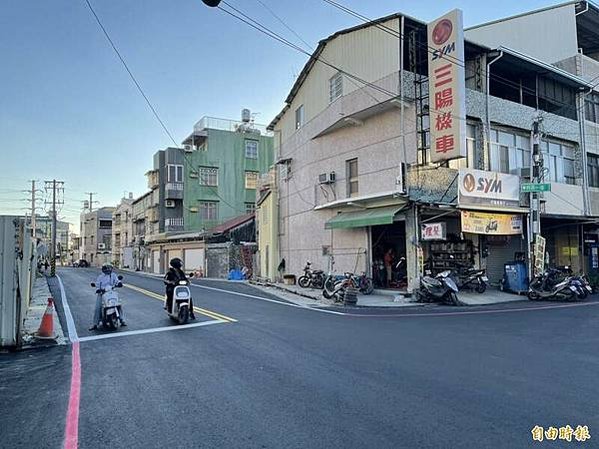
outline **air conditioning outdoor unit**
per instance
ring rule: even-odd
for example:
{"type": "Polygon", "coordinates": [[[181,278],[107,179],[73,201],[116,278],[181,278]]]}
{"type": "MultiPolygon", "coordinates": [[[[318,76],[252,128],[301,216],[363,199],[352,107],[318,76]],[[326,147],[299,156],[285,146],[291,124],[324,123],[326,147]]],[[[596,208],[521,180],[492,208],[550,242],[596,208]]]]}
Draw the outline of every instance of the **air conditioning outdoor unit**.
{"type": "Polygon", "coordinates": [[[519,176],[524,179],[530,179],[531,175],[531,172],[530,167],[522,167],[524,168],[519,168],[511,170],[511,174],[513,174],[519,176]]]}
{"type": "Polygon", "coordinates": [[[189,210],[189,212],[196,213],[199,211],[198,207],[190,207],[189,210]]]}
{"type": "Polygon", "coordinates": [[[336,174],[333,170],[333,172],[327,173],[323,173],[319,175],[319,184],[330,184],[335,183],[336,179],[336,174]]]}
{"type": "Polygon", "coordinates": [[[166,200],[165,203],[165,207],[168,208],[172,208],[176,207],[176,204],[174,200],[166,200]]]}
{"type": "Polygon", "coordinates": [[[101,250],[105,250],[106,248],[106,244],[104,243],[98,243],[98,249],[101,250]]]}
{"type": "Polygon", "coordinates": [[[193,146],[191,145],[184,145],[184,151],[190,153],[188,152],[193,152],[193,146]]]}

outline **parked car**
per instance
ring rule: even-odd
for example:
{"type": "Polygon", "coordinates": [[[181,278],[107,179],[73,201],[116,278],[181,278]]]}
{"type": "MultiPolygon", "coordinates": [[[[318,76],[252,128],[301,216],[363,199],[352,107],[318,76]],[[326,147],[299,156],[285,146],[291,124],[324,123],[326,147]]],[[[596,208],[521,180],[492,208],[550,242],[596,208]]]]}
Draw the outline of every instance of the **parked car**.
{"type": "Polygon", "coordinates": [[[84,259],[80,259],[79,261],[75,262],[74,266],[77,267],[81,267],[86,268],[90,266],[90,265],[88,261],[84,259]]]}

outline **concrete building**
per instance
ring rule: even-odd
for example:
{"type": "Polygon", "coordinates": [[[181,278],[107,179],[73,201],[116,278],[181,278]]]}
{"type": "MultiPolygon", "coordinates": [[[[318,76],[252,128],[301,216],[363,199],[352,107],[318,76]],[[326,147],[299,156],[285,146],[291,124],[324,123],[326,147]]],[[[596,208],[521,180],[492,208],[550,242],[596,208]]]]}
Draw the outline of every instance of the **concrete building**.
{"type": "Polygon", "coordinates": [[[140,271],[145,271],[149,265],[148,254],[146,250],[145,243],[146,234],[150,235],[158,233],[153,230],[157,228],[156,211],[155,205],[158,203],[158,191],[155,189],[144,194],[133,201],[131,209],[132,213],[133,237],[132,241],[133,253],[133,269],[140,271]]]}
{"type": "Polygon", "coordinates": [[[90,266],[94,266],[98,267],[105,263],[112,264],[112,231],[114,207],[103,207],[96,210],[81,214],[80,223],[81,247],[80,251],[81,257],[90,263],[90,266]]]}
{"type": "Polygon", "coordinates": [[[124,268],[131,268],[134,266],[133,255],[133,241],[134,237],[133,224],[133,194],[130,192],[128,198],[123,198],[116,208],[113,214],[112,241],[112,258],[114,265],[124,268]]]}
{"type": "MultiPolygon", "coordinates": [[[[519,194],[520,186],[530,175],[531,126],[540,113],[544,117],[542,150],[547,163],[545,174],[553,192],[544,201],[547,229],[560,215],[585,218],[584,197],[586,173],[585,152],[577,105],[589,83],[579,76],[499,44],[483,45],[466,39],[464,62],[466,93],[466,157],[441,164],[430,162],[428,80],[428,47],[426,23],[396,14],[338,32],[321,41],[292,88],[283,110],[268,127],[274,131],[279,199],[279,260],[285,258],[287,272],[298,274],[308,259],[318,268],[371,273],[379,285],[388,285],[385,253],[392,249],[396,263],[401,255],[407,258],[405,273],[396,273],[391,280],[395,287],[413,286],[423,270],[423,260],[432,260],[438,269],[454,264],[444,256],[450,252],[459,254],[458,260],[487,268],[493,284],[501,279],[504,263],[529,250],[529,233],[527,228],[528,196],[519,194]],[[473,173],[515,184],[515,201],[496,201],[483,195],[468,205],[458,193],[464,174],[473,173]],[[467,225],[475,214],[495,223],[518,223],[517,232],[471,231],[467,225]],[[432,224],[444,232],[439,242],[428,241],[424,231],[432,224]],[[318,64],[319,57],[331,64],[318,64]]],[[[581,263],[578,241],[571,237],[554,245],[553,258],[567,253],[569,261],[581,263]]]]}
{"type": "Polygon", "coordinates": [[[185,229],[187,232],[207,230],[238,216],[253,212],[255,208],[257,182],[260,175],[267,172],[273,163],[273,134],[263,126],[253,123],[249,110],[244,110],[243,119],[239,121],[204,117],[195,125],[192,133],[183,143],[186,152],[183,209],[185,229]]]}
{"type": "Polygon", "coordinates": [[[274,168],[267,173],[263,175],[259,178],[256,203],[256,220],[258,251],[258,264],[256,276],[274,281],[278,278],[277,268],[279,263],[278,259],[279,249],[278,233],[279,229],[278,193],[276,183],[276,169],[274,168]]]}

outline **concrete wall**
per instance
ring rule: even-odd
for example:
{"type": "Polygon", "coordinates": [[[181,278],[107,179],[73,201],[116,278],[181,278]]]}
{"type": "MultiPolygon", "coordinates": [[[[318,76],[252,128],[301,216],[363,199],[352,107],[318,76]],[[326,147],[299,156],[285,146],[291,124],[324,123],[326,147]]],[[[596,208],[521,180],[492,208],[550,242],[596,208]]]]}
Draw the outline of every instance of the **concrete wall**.
{"type": "Polygon", "coordinates": [[[464,36],[469,40],[483,44],[492,48],[503,46],[511,48],[544,61],[551,63],[563,60],[576,54],[578,50],[575,13],[575,5],[571,3],[557,8],[552,8],[532,14],[523,15],[467,29],[464,36]]]}

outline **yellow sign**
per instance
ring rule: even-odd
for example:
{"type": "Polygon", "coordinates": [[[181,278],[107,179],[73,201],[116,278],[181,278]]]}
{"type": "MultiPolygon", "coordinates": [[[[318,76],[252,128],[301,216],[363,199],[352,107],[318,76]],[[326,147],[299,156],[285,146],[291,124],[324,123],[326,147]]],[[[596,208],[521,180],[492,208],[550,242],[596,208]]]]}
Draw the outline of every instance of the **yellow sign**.
{"type": "Polygon", "coordinates": [[[591,437],[588,426],[578,425],[575,430],[569,425],[564,426],[559,428],[552,426],[545,430],[543,427],[536,425],[531,431],[533,441],[541,442],[544,440],[553,441],[558,440],[564,440],[571,443],[574,440],[580,442],[584,442],[592,438],[591,437]]]}
{"type": "Polygon", "coordinates": [[[461,222],[462,232],[467,233],[490,235],[517,235],[522,233],[523,227],[522,215],[477,212],[467,211],[461,211],[461,222]]]}

